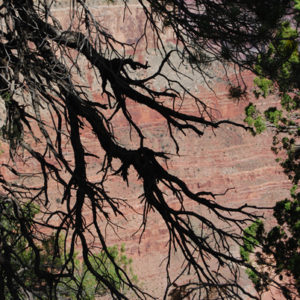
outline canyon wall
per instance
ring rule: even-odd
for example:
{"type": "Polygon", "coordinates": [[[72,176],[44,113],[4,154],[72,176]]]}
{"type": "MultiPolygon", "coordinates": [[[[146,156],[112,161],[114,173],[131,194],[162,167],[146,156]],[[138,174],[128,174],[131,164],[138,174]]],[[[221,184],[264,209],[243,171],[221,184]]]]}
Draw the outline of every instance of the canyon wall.
{"type": "MultiPolygon", "coordinates": [[[[276,162],[274,155],[270,149],[272,141],[272,132],[268,131],[258,136],[254,137],[244,129],[225,124],[216,130],[206,129],[205,133],[201,138],[192,133],[186,135],[176,134],[180,149],[179,155],[176,155],[175,146],[168,134],[166,125],[160,116],[139,106],[132,102],[129,106],[130,113],[146,135],[145,146],[150,145],[156,150],[171,153],[170,159],[165,166],[174,174],[184,180],[193,191],[203,190],[225,195],[218,196],[215,200],[220,203],[232,206],[239,206],[245,204],[269,207],[288,194],[289,182],[276,162]]],[[[107,238],[110,245],[125,243],[128,256],[133,258],[133,264],[134,272],[138,275],[141,285],[151,294],[161,299],[166,284],[164,259],[167,253],[168,232],[157,212],[151,211],[148,216],[147,226],[140,242],[140,232],[136,233],[142,221],[142,216],[129,209],[125,212],[127,220],[118,218],[114,221],[119,223],[118,237],[111,229],[107,228],[107,238]]],[[[182,83],[209,105],[212,113],[216,119],[229,119],[236,122],[242,122],[244,115],[244,109],[249,101],[257,101],[253,96],[252,74],[243,73],[244,80],[249,87],[247,97],[239,101],[232,99],[229,95],[229,87],[227,78],[219,65],[214,64],[209,66],[207,70],[212,75],[209,79],[210,88],[199,75],[191,74],[192,80],[185,78],[181,78],[182,83]]],[[[112,32],[116,38],[128,43],[136,41],[143,30],[143,16],[141,8],[133,1],[128,3],[128,9],[124,10],[122,3],[111,5],[104,4],[97,6],[99,2],[95,1],[92,13],[101,20],[101,24],[112,32]]],[[[108,187],[111,193],[117,197],[125,197],[137,212],[142,212],[143,205],[138,198],[142,192],[139,181],[133,172],[129,179],[129,188],[120,180],[113,178],[109,180],[108,187]]],[[[158,67],[160,59],[155,51],[155,45],[150,39],[147,53],[145,49],[145,41],[140,43],[135,55],[137,59],[144,63],[148,61],[151,68],[148,73],[158,67]]],[[[134,146],[135,137],[130,137],[128,124],[120,115],[114,119],[114,129],[120,144],[134,146]]],[[[83,61],[82,66],[86,82],[90,87],[90,94],[94,101],[102,102],[100,84],[94,74],[83,61]]],[[[69,12],[64,2],[60,2],[55,11],[56,16],[67,25],[69,12]]],[[[82,134],[86,147],[97,150],[96,142],[89,132],[82,134]]],[[[266,99],[259,99],[257,104],[260,109],[276,104],[277,100],[273,97],[266,99]]],[[[192,112],[195,108],[188,98],[181,109],[186,112],[192,112]]],[[[5,162],[8,152],[7,145],[2,144],[3,154],[0,159],[5,162]]],[[[173,35],[167,33],[165,38],[170,48],[174,42],[173,35]]],[[[96,171],[98,166],[96,159],[90,158],[89,163],[96,171]]],[[[267,218],[266,223],[272,222],[269,211],[264,211],[267,218]]],[[[190,207],[196,211],[201,212],[201,208],[192,206],[188,202],[186,207],[190,207]]],[[[174,263],[175,270],[181,262],[179,257],[174,263]]],[[[244,275],[245,285],[252,289],[251,285],[244,275]]],[[[169,203],[175,201],[170,194],[169,203]]],[[[235,248],[235,254],[239,256],[239,249],[235,248]]],[[[228,76],[234,80],[234,72],[228,76]]],[[[95,172],[91,171],[91,176],[97,176],[95,172]]]]}

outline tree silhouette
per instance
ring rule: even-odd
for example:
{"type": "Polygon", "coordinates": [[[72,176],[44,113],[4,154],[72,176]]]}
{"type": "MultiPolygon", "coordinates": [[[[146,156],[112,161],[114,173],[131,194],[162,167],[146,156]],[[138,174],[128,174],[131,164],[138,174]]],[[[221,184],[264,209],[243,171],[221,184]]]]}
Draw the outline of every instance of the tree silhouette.
{"type": "MultiPolygon", "coordinates": [[[[159,152],[145,146],[145,133],[128,110],[128,100],[133,101],[139,106],[157,113],[164,119],[169,135],[173,141],[178,155],[179,149],[176,132],[184,134],[192,132],[201,137],[207,128],[217,128],[225,124],[248,129],[245,125],[226,120],[218,120],[214,118],[208,105],[167,72],[180,75],[179,71],[171,61],[174,55],[205,79],[206,75],[204,66],[215,61],[221,62],[225,70],[229,64],[234,65],[239,72],[246,68],[255,72],[254,63],[265,50],[274,36],[274,32],[283,16],[288,14],[291,6],[289,1],[212,1],[208,0],[182,1],[138,1],[144,13],[144,30],[140,38],[133,44],[121,42],[105,29],[93,14],[87,0],[70,0],[70,25],[66,28],[55,17],[53,11],[55,1],[37,0],[3,0],[0,6],[1,20],[0,69],[1,96],[6,106],[6,120],[2,129],[4,138],[10,142],[10,153],[12,160],[2,166],[21,180],[13,182],[1,175],[2,188],[13,207],[13,217],[18,221],[23,239],[34,254],[34,273],[49,286],[49,298],[57,299],[59,283],[68,278],[78,286],[78,299],[82,298],[80,282],[74,280],[74,252],[80,251],[86,267],[111,294],[112,299],[127,299],[126,295],[98,271],[91,259],[95,253],[91,240],[97,241],[115,269],[119,282],[139,299],[151,297],[137,286],[109,252],[102,223],[104,219],[110,227],[117,227],[110,215],[124,216],[123,209],[130,206],[125,197],[121,199],[110,196],[107,183],[109,177],[121,177],[125,185],[129,183],[129,173],[133,172],[138,178],[143,191],[140,197],[144,206],[141,230],[145,230],[149,211],[154,210],[159,213],[169,233],[169,254],[167,264],[169,268],[171,251],[179,249],[186,260],[179,275],[192,272],[195,280],[184,290],[190,295],[192,291],[198,293],[199,298],[212,290],[222,298],[244,299],[245,294],[254,298],[238,282],[240,265],[255,269],[231,252],[231,244],[242,245],[242,228],[245,223],[256,218],[252,207],[246,204],[240,207],[227,207],[216,202],[214,193],[207,191],[192,191],[184,180],[169,172],[161,162],[168,159],[169,153],[159,152]],[[49,233],[55,237],[53,245],[58,248],[59,236],[64,235],[63,248],[64,262],[58,270],[44,269],[41,265],[41,252],[39,248],[44,235],[49,233]],[[141,40],[148,40],[150,35],[153,39],[161,62],[157,70],[148,75],[149,65],[136,60],[134,53],[141,40]],[[80,80],[83,76],[79,60],[84,59],[96,74],[102,94],[101,101],[95,102],[80,80]],[[123,145],[117,140],[114,130],[114,117],[121,113],[129,127],[139,138],[134,146],[123,145]],[[40,209],[39,216],[29,222],[20,208],[24,202],[38,205],[40,209]],[[97,142],[100,151],[96,153],[87,148],[81,133],[87,130],[97,142]],[[182,112],[176,103],[191,98],[195,107],[195,114],[182,112]],[[92,156],[100,165],[96,179],[90,178],[88,160],[92,156]],[[177,37],[173,49],[169,50],[164,41],[164,32],[169,30],[177,37]],[[18,159],[35,167],[31,173],[14,166],[13,159],[18,159]],[[60,192],[62,208],[56,209],[51,195],[54,186],[60,192]],[[185,206],[186,198],[209,213],[199,214],[185,206]],[[176,209],[168,204],[168,197],[171,193],[180,205],[176,209]],[[42,179],[39,185],[30,183],[29,179],[37,176],[42,179]],[[155,82],[164,82],[165,88],[155,88],[155,82]],[[214,263],[208,263],[209,257],[214,263]],[[219,220],[217,227],[215,219],[219,220]]],[[[25,294],[30,291],[18,273],[12,273],[10,259],[1,265],[12,282],[22,285],[25,294]]],[[[173,283],[168,275],[169,287],[173,283]]],[[[123,8],[127,10],[127,0],[123,8]]],[[[23,297],[15,294],[16,299],[23,297]]]]}

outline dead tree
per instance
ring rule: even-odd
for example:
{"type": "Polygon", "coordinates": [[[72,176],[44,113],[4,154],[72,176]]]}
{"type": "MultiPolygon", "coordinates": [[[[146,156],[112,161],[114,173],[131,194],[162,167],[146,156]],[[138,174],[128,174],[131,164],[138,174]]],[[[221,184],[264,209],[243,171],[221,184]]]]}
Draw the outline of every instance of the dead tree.
{"type": "MultiPolygon", "coordinates": [[[[138,1],[144,15],[144,32],[133,45],[118,41],[93,14],[86,0],[70,0],[70,25],[65,28],[53,14],[56,1],[36,0],[3,0],[0,4],[1,29],[0,34],[0,81],[1,95],[6,107],[6,118],[2,136],[10,143],[11,161],[1,166],[21,180],[13,182],[2,174],[0,179],[3,192],[12,204],[12,216],[19,223],[21,235],[27,240],[26,246],[34,251],[34,272],[48,284],[48,299],[57,299],[57,284],[68,278],[76,284],[79,298],[81,285],[74,277],[74,252],[79,249],[87,268],[110,293],[113,299],[127,299],[126,295],[115,286],[111,280],[102,276],[91,262],[90,258],[94,253],[90,240],[92,235],[113,263],[119,279],[139,300],[149,296],[131,281],[125,270],[118,266],[108,251],[102,223],[104,219],[110,227],[118,226],[112,222],[112,215],[123,216],[123,209],[130,206],[125,199],[113,198],[107,189],[108,176],[120,176],[128,185],[130,171],[138,176],[143,192],[140,198],[144,206],[143,220],[141,225],[142,233],[146,227],[148,211],[154,210],[159,213],[169,233],[169,254],[175,249],[180,250],[185,258],[184,270],[192,272],[200,287],[205,283],[217,286],[221,284],[226,285],[228,295],[243,299],[244,288],[238,284],[239,266],[245,263],[230,251],[231,244],[241,245],[242,241],[241,230],[245,222],[254,219],[253,208],[247,204],[240,207],[228,207],[215,201],[216,195],[209,191],[192,191],[184,180],[171,173],[160,161],[169,159],[168,153],[155,151],[145,145],[145,133],[129,112],[128,104],[131,100],[137,105],[157,113],[164,119],[169,134],[175,145],[175,154],[180,152],[175,131],[185,135],[192,131],[201,137],[205,130],[217,128],[225,124],[247,128],[231,121],[214,119],[204,100],[192,94],[180,81],[171,78],[165,68],[175,73],[179,72],[172,62],[172,56],[178,56],[183,64],[188,64],[201,76],[205,76],[204,66],[212,62],[233,63],[239,68],[253,69],[253,62],[272,38],[272,30],[287,10],[288,1],[251,1],[212,1],[208,0],[182,1],[138,1]],[[64,236],[63,251],[65,262],[59,270],[44,269],[40,262],[40,242],[48,231],[55,235],[57,245],[60,236],[64,236]],[[157,54],[161,59],[160,67],[149,75],[144,75],[149,65],[136,60],[134,53],[141,39],[147,40],[150,35],[154,38],[157,54]],[[81,75],[79,59],[85,60],[98,78],[102,97],[100,102],[94,101],[78,79],[81,75]],[[114,119],[117,114],[121,114],[138,137],[136,145],[131,147],[118,143],[114,133],[114,119]],[[20,209],[22,203],[33,203],[39,206],[39,217],[29,222],[20,209]],[[94,153],[86,148],[81,133],[85,129],[98,143],[100,153],[94,153]],[[184,101],[186,96],[192,99],[196,114],[185,113],[175,107],[178,101],[184,101]],[[88,173],[88,160],[91,156],[100,164],[97,180],[90,180],[88,173]],[[172,30],[177,39],[172,50],[168,50],[164,43],[163,30],[172,30]],[[50,185],[61,192],[61,209],[53,209],[50,185]],[[184,206],[187,199],[211,214],[200,214],[184,206]],[[209,238],[195,231],[191,223],[206,227],[209,238]],[[168,193],[176,197],[180,208],[174,209],[168,203],[168,193]],[[32,172],[18,167],[13,161],[22,161],[30,167],[35,166],[32,172]],[[39,185],[31,184],[29,179],[36,176],[42,179],[39,185]],[[158,81],[164,81],[165,88],[156,89],[154,84],[158,81]],[[229,271],[231,277],[227,279],[223,277],[221,269],[229,271]],[[218,227],[209,216],[214,216],[222,224],[218,227]],[[212,268],[207,258],[213,259],[218,267],[212,268]],[[83,211],[88,211],[89,221],[83,211]],[[228,223],[232,230],[226,230],[228,223]]],[[[13,260],[22,260],[12,249],[8,247],[10,258],[3,266],[3,278],[9,278],[11,284],[8,288],[18,299],[20,290],[31,294],[35,288],[24,283],[17,273],[10,273],[13,260]]],[[[127,2],[124,1],[125,16],[130,18],[127,2]]],[[[170,281],[169,269],[170,255],[167,265],[167,275],[170,281]]]]}
{"type": "Polygon", "coordinates": [[[180,286],[175,283],[173,283],[174,288],[170,291],[168,295],[170,296],[169,300],[180,300],[185,299],[190,300],[191,298],[190,296],[191,292],[188,288],[189,285],[180,285],[180,286]]]}

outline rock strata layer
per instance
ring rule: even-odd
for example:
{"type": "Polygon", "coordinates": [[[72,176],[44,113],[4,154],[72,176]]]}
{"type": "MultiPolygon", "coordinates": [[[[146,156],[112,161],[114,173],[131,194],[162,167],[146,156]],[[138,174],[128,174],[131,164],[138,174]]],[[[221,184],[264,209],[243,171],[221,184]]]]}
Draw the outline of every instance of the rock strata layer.
{"type": "MultiPolygon", "coordinates": [[[[188,185],[193,191],[204,190],[221,194],[230,189],[225,195],[217,197],[216,201],[232,206],[247,204],[269,207],[287,195],[289,186],[287,178],[283,175],[270,148],[272,141],[272,132],[270,131],[255,137],[245,130],[228,125],[224,125],[215,131],[206,130],[204,136],[200,138],[193,134],[184,135],[176,134],[180,148],[180,156],[172,155],[167,167],[180,178],[185,180],[188,185]]],[[[117,236],[111,232],[107,231],[107,237],[110,245],[125,243],[128,256],[133,257],[133,268],[143,286],[147,291],[160,299],[166,284],[164,259],[166,255],[168,234],[160,218],[156,212],[150,212],[146,230],[139,244],[139,233],[134,234],[139,227],[142,220],[140,216],[129,210],[125,212],[128,222],[122,219],[117,220],[120,226],[124,225],[125,229],[120,229],[117,236]]],[[[248,99],[237,102],[229,97],[227,81],[219,70],[217,66],[211,66],[211,72],[216,74],[215,79],[211,81],[214,92],[209,89],[200,77],[191,82],[186,79],[186,85],[191,85],[191,90],[212,107],[213,112],[218,119],[229,119],[233,121],[242,122],[247,101],[255,101],[252,96],[250,87],[248,99]]],[[[95,1],[93,11],[101,20],[101,24],[106,27],[119,39],[126,42],[135,40],[138,36],[131,36],[131,32],[137,34],[143,30],[142,11],[136,4],[129,5],[128,15],[124,22],[122,4],[95,6],[100,2],[95,1]]],[[[132,103],[129,108],[132,115],[146,135],[146,145],[150,145],[156,150],[170,152],[175,155],[175,146],[167,134],[166,125],[160,117],[132,103]]],[[[128,202],[138,211],[142,211],[142,205],[138,197],[141,193],[141,186],[135,175],[131,173],[129,188],[120,180],[113,179],[108,184],[111,193],[117,196],[127,195],[128,202]]],[[[98,83],[92,71],[83,62],[82,67],[85,73],[86,81],[91,88],[90,93],[95,101],[102,101],[98,83]]],[[[158,67],[158,60],[151,45],[148,54],[144,50],[145,45],[141,44],[136,53],[135,57],[143,62],[148,61],[152,68],[158,67]]],[[[116,117],[114,123],[115,131],[121,144],[128,145],[128,124],[120,117],[116,117]]],[[[65,4],[57,5],[56,16],[67,25],[69,12],[65,4]]],[[[87,147],[93,150],[95,139],[88,133],[82,132],[82,136],[87,147]]],[[[276,99],[259,100],[258,106],[262,108],[276,103],[276,99]]],[[[8,152],[7,145],[2,145],[4,152],[1,157],[1,161],[6,161],[8,152]]],[[[245,73],[244,78],[251,88],[253,79],[250,74],[245,73]]],[[[187,112],[192,109],[187,100],[184,108],[187,112]]],[[[187,206],[199,212],[200,208],[187,203],[187,206]]],[[[88,162],[97,170],[97,160],[88,162]]],[[[171,36],[167,36],[168,44],[173,42],[171,36]]],[[[238,257],[240,249],[234,249],[238,257]]],[[[179,259],[175,264],[175,269],[180,263],[179,259]]],[[[266,222],[273,222],[269,217],[266,222]]],[[[169,203],[175,200],[170,197],[169,203]]],[[[267,216],[271,215],[266,211],[267,216]]],[[[12,174],[3,174],[8,176],[12,174]]]]}

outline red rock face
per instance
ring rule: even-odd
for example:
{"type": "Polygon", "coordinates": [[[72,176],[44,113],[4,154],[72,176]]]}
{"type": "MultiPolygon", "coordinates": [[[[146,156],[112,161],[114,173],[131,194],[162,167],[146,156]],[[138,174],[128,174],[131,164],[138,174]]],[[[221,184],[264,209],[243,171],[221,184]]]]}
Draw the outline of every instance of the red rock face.
{"type": "MultiPolygon", "coordinates": [[[[246,203],[259,206],[271,207],[277,201],[285,197],[289,186],[288,180],[282,173],[270,148],[272,140],[272,132],[267,132],[253,138],[250,133],[242,129],[228,125],[223,125],[218,129],[214,131],[207,129],[201,138],[192,133],[186,135],[176,134],[180,149],[179,156],[171,155],[167,167],[180,178],[185,180],[188,185],[193,191],[204,190],[222,194],[229,188],[232,188],[224,195],[217,197],[216,201],[231,206],[238,206],[246,203]]],[[[115,220],[120,226],[117,237],[109,227],[106,235],[110,245],[125,243],[128,256],[133,257],[133,267],[143,287],[151,294],[160,298],[166,285],[164,259],[167,253],[168,232],[157,212],[150,212],[148,216],[147,228],[139,243],[140,233],[134,234],[138,229],[142,221],[142,217],[131,210],[126,210],[125,214],[129,221],[119,218],[115,220]]],[[[229,97],[227,80],[218,66],[214,65],[209,67],[215,78],[210,83],[214,92],[209,89],[198,75],[193,76],[193,82],[183,78],[184,84],[189,85],[195,94],[211,107],[212,114],[218,119],[229,119],[233,121],[242,122],[244,115],[244,108],[250,100],[254,101],[251,91],[253,77],[245,72],[244,78],[249,88],[249,95],[247,100],[235,101],[229,97]]],[[[143,17],[142,10],[134,4],[126,12],[127,16],[123,22],[123,6],[114,5],[94,7],[94,12],[101,20],[104,25],[121,40],[134,43],[143,30],[143,17]]],[[[150,146],[159,151],[164,151],[175,154],[175,146],[168,135],[166,125],[160,116],[129,101],[129,109],[134,119],[144,132],[146,136],[145,146],[150,146]]],[[[107,186],[112,195],[126,197],[128,201],[138,212],[142,212],[143,206],[138,197],[142,192],[141,185],[133,171],[129,179],[129,187],[119,178],[110,179],[107,186]]],[[[118,115],[114,120],[115,131],[120,143],[127,146],[135,147],[136,136],[129,140],[129,127],[124,118],[118,115]]],[[[148,60],[152,68],[149,72],[157,67],[160,60],[155,53],[153,41],[150,40],[148,45],[150,54],[145,52],[145,44],[141,43],[136,53],[136,58],[143,62],[148,60]]],[[[91,87],[90,93],[94,100],[102,102],[100,86],[94,75],[83,62],[86,83],[91,87]]],[[[102,153],[90,130],[82,130],[82,136],[85,146],[97,153],[102,153]]],[[[89,158],[89,175],[96,178],[100,163],[94,158],[89,158]]],[[[59,8],[56,12],[57,17],[67,25],[69,16],[67,8],[59,8]]],[[[194,113],[196,107],[188,98],[182,108],[186,112],[194,113]]],[[[258,106],[265,107],[275,103],[276,99],[259,100],[258,106]]],[[[174,255],[174,270],[181,264],[179,255],[174,255]]],[[[171,34],[166,34],[166,43],[170,44],[174,42],[171,34]]],[[[201,211],[201,207],[197,207],[191,203],[187,202],[187,206],[197,211],[201,211]]],[[[2,145],[5,154],[0,157],[3,162],[7,157],[7,146],[2,145]]],[[[169,198],[169,205],[177,205],[171,194],[169,198]]],[[[53,202],[55,198],[56,189],[53,185],[53,202]]],[[[239,249],[235,248],[235,254],[239,256],[239,249]]],[[[246,284],[251,288],[251,284],[244,278],[246,284]]],[[[5,174],[13,180],[12,174],[5,174]]],[[[268,218],[267,223],[272,221],[268,218]]]]}

